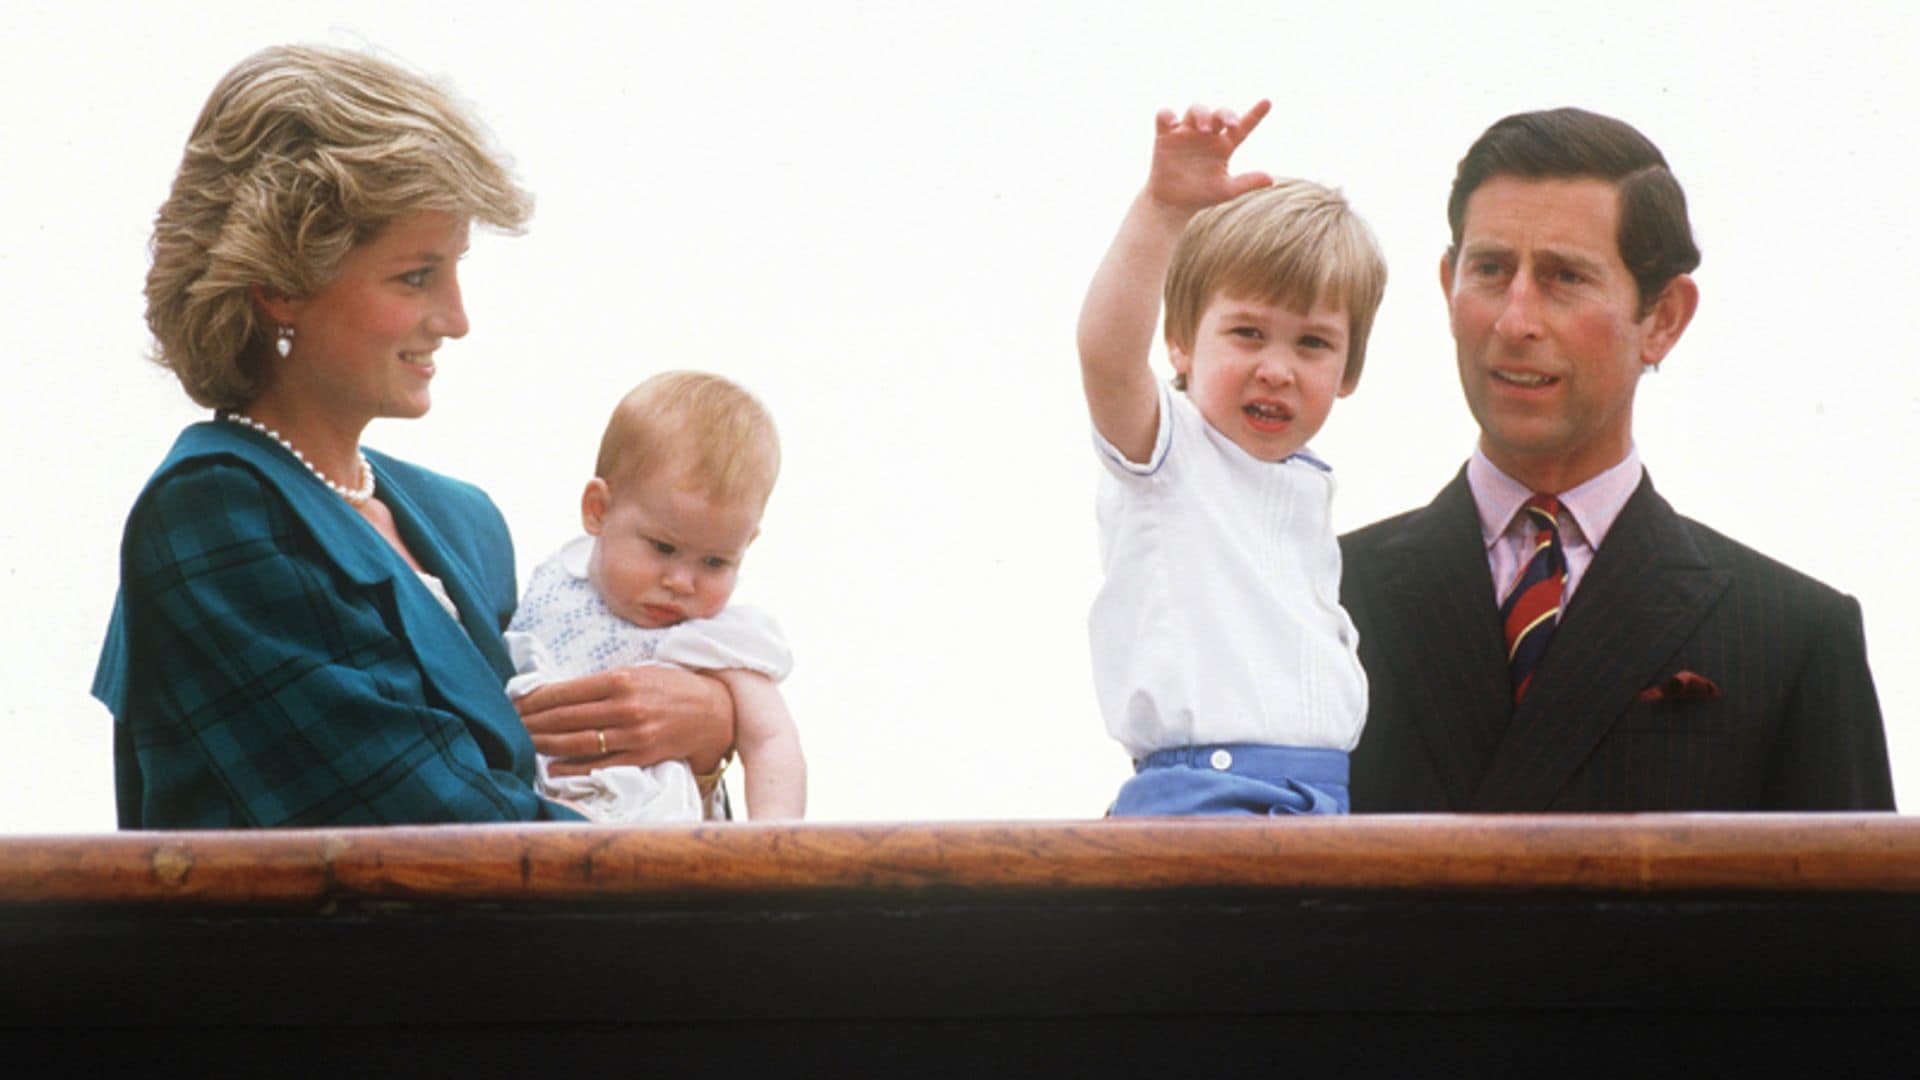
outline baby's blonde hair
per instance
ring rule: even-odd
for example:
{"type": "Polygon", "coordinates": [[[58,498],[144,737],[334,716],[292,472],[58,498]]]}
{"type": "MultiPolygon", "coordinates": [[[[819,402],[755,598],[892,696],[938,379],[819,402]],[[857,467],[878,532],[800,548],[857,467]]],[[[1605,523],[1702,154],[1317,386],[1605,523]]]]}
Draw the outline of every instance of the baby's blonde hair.
{"type": "Polygon", "coordinates": [[[616,407],[602,438],[595,473],[615,491],[664,469],[679,470],[681,482],[692,484],[712,501],[764,506],[778,475],[780,460],[778,436],[771,415],[755,397],[736,384],[720,376],[694,371],[671,371],[651,377],[629,392],[616,407]]]}
{"type": "Polygon", "coordinates": [[[1201,212],[1189,222],[1173,253],[1165,290],[1165,338],[1187,352],[1193,348],[1201,317],[1209,302],[1222,295],[1306,310],[1325,300],[1344,308],[1350,323],[1348,353],[1342,383],[1347,390],[1358,384],[1371,325],[1383,295],[1387,277],[1386,263],[1372,232],[1339,192],[1308,180],[1284,180],[1201,212]]]}
{"type": "Polygon", "coordinates": [[[191,132],[170,196],[158,211],[151,243],[153,262],[147,280],[147,321],[157,341],[153,360],[174,372],[193,401],[212,408],[241,407],[260,391],[272,354],[273,329],[256,309],[251,293],[255,286],[283,296],[310,296],[330,282],[347,252],[399,217],[426,210],[453,213],[514,233],[531,215],[532,197],[513,182],[504,159],[488,148],[477,125],[439,85],[375,57],[327,48],[274,46],[242,59],[214,88],[191,132]]]}

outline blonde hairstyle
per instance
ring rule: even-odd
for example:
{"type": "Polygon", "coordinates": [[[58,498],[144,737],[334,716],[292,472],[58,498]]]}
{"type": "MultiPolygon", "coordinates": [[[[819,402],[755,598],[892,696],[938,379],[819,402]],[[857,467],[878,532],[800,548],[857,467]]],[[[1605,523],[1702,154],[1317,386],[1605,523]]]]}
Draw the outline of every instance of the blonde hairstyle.
{"type": "Polygon", "coordinates": [[[531,215],[532,197],[512,181],[506,160],[488,147],[477,124],[443,88],[418,75],[371,56],[327,48],[275,47],[255,53],[230,70],[213,90],[192,130],[170,196],[158,211],[151,243],[153,262],[147,280],[147,321],[157,342],[153,360],[173,372],[196,403],[213,408],[238,408],[258,393],[271,356],[273,330],[252,301],[252,287],[287,296],[309,296],[329,283],[346,253],[401,216],[426,211],[454,213],[515,233],[531,215]]]}
{"type": "MultiPolygon", "coordinates": [[[[1284,180],[1201,212],[1188,224],[1175,248],[1165,288],[1165,336],[1168,342],[1190,352],[1205,308],[1215,297],[1226,295],[1304,310],[1326,300],[1345,309],[1350,325],[1348,352],[1342,383],[1348,390],[1357,384],[1364,362],[1367,339],[1386,284],[1387,268],[1375,237],[1340,192],[1307,180],[1284,180]]],[[[1183,376],[1175,386],[1185,389],[1183,376]]]]}
{"type": "Polygon", "coordinates": [[[764,506],[778,475],[780,460],[779,439],[769,412],[753,395],[725,378],[701,372],[675,371],[653,376],[628,393],[618,404],[603,436],[595,471],[614,491],[663,469],[676,469],[712,501],[764,506]]]}

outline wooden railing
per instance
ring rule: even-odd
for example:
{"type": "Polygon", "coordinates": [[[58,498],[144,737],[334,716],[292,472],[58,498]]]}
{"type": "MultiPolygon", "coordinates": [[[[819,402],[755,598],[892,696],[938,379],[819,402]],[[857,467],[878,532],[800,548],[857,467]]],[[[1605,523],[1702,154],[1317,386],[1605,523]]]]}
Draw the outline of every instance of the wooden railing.
{"type": "Polygon", "coordinates": [[[1920,1048],[1920,823],[1888,815],[1356,818],[1275,823],[1139,821],[1016,824],[739,826],[630,830],[578,826],[416,828],[0,838],[0,1039],[14,1058],[109,1066],[134,1042],[145,1072],[271,1071],[292,1064],[357,1071],[400,1057],[436,1063],[425,1075],[697,1067],[722,1077],[740,1072],[973,1076],[1043,1067],[1060,1075],[1193,1075],[1308,1068],[1362,1075],[1607,1072],[1722,1074],[1920,1048]],[[1679,1069],[1696,1050],[1710,1069],[1679,1069]]]}

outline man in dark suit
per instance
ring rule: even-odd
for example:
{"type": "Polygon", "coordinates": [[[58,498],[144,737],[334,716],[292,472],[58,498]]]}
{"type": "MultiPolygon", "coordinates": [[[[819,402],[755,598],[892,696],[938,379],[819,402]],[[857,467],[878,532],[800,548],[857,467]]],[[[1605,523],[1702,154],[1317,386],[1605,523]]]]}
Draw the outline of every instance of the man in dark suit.
{"type": "Polygon", "coordinates": [[[1509,116],[1486,131],[1461,161],[1448,206],[1452,242],[1440,265],[1465,397],[1482,433],[1475,455],[1431,504],[1344,536],[1343,602],[1357,625],[1372,696],[1367,727],[1352,758],[1351,793],[1355,812],[1892,809],[1893,801],[1885,738],[1856,601],[1676,513],[1654,490],[1633,446],[1631,412],[1639,377],[1669,354],[1699,302],[1691,272],[1698,264],[1682,191],[1656,146],[1627,124],[1577,109],[1509,116]]]}

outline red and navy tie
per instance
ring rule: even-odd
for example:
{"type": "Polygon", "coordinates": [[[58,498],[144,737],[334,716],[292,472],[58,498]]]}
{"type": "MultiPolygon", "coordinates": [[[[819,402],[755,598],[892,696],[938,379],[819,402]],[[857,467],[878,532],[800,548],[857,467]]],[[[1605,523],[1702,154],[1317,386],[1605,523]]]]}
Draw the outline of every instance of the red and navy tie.
{"type": "Polygon", "coordinates": [[[1521,568],[1502,605],[1501,614],[1509,656],[1514,703],[1519,704],[1544,653],[1558,621],[1567,574],[1567,563],[1557,527],[1558,501],[1554,496],[1535,494],[1522,508],[1536,526],[1532,551],[1521,568]]]}

